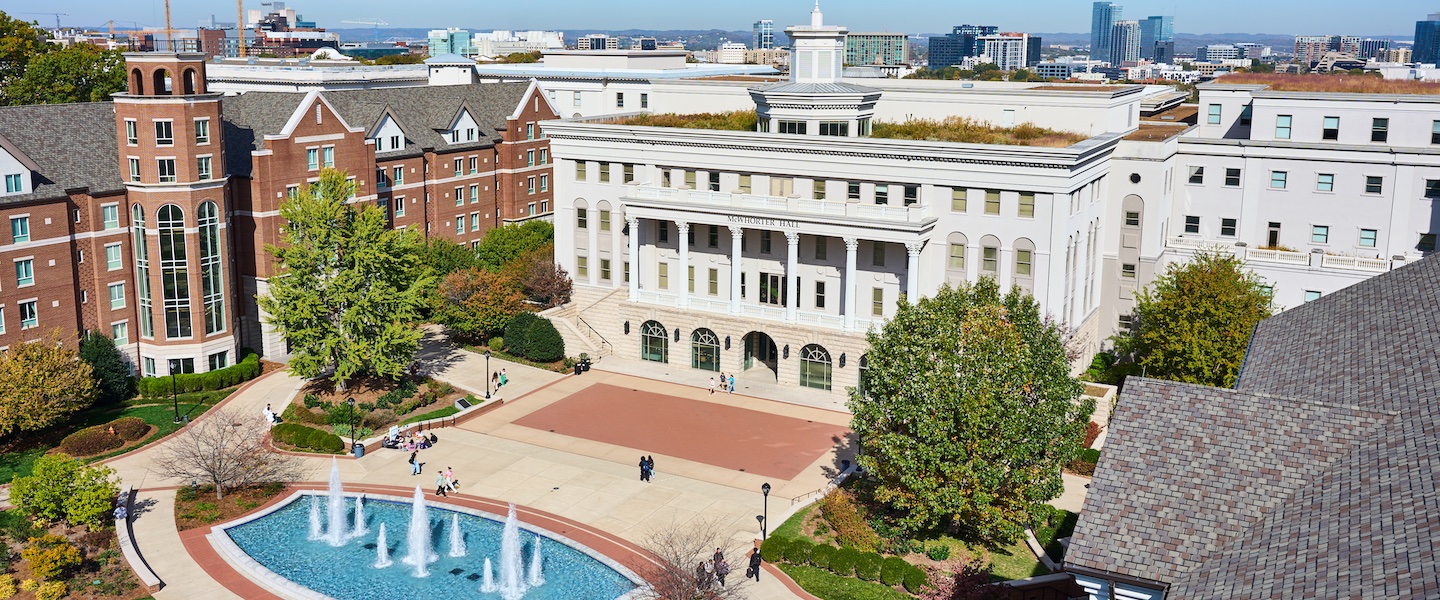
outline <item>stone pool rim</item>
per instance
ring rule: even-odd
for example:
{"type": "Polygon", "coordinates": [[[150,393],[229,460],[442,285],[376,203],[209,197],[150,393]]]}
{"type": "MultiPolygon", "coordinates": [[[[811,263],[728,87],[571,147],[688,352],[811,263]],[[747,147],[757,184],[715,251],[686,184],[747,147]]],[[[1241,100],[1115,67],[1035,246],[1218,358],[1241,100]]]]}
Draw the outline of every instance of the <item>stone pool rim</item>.
{"type": "MultiPolygon", "coordinates": [[[[242,549],[229,535],[226,530],[264,518],[301,500],[303,496],[328,497],[327,489],[295,489],[283,499],[230,521],[212,526],[205,537],[219,556],[244,577],[278,595],[299,600],[337,600],[286,578],[262,565],[242,549]]],[[[636,600],[649,584],[632,570],[609,556],[567,537],[521,519],[521,530],[541,535],[551,540],[565,545],[603,564],[618,573],[637,587],[615,600],[636,600]]],[[[466,514],[504,524],[506,517],[487,511],[425,499],[427,508],[466,514]]],[[[342,495],[348,498],[363,497],[367,500],[375,499],[406,505],[413,504],[413,496],[408,497],[379,493],[345,491],[342,495]]],[[[516,504],[516,508],[536,512],[532,509],[516,504]]],[[[488,501],[499,504],[511,504],[497,500],[488,501]]]]}

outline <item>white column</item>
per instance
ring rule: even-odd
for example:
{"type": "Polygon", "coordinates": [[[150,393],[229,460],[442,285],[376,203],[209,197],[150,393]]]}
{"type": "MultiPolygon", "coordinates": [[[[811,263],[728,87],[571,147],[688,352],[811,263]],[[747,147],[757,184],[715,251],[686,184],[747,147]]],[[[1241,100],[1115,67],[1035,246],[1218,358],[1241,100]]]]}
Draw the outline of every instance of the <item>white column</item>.
{"type": "Polygon", "coordinates": [[[741,283],[740,278],[742,273],[741,262],[741,252],[744,229],[738,226],[729,226],[732,239],[730,282],[731,314],[739,315],[741,311],[741,283]]]}
{"type": "Polygon", "coordinates": [[[906,294],[909,302],[914,303],[918,301],[920,292],[919,281],[919,260],[920,252],[923,246],[922,242],[906,243],[907,254],[908,260],[907,264],[906,287],[906,294]]]}
{"type": "Polygon", "coordinates": [[[628,231],[629,229],[628,244],[630,270],[629,289],[628,293],[629,301],[634,302],[638,300],[639,282],[639,234],[639,217],[627,217],[628,231]]]}
{"type": "Polygon", "coordinates": [[[857,310],[856,303],[856,271],[858,239],[854,238],[843,238],[846,250],[845,275],[843,284],[844,288],[844,329],[853,331],[855,327],[855,317],[857,310]]]}
{"type": "Polygon", "coordinates": [[[689,272],[688,249],[689,244],[688,237],[690,226],[687,222],[676,221],[677,225],[680,273],[683,280],[679,293],[678,306],[683,307],[688,306],[690,281],[689,272]]]}
{"type": "Polygon", "coordinates": [[[797,320],[797,311],[800,295],[800,287],[798,273],[798,249],[800,237],[799,232],[785,232],[788,249],[788,257],[786,271],[787,284],[786,297],[786,321],[792,323],[797,320]]]}

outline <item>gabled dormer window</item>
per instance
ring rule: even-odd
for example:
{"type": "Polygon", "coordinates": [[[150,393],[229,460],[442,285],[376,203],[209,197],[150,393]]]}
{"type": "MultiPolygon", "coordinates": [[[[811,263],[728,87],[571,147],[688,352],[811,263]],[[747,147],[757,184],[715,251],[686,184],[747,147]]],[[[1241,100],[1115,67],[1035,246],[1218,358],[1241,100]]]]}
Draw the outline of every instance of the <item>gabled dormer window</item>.
{"type": "Polygon", "coordinates": [[[24,192],[23,174],[5,174],[5,192],[9,194],[24,192]]]}
{"type": "Polygon", "coordinates": [[[468,128],[464,131],[466,131],[466,137],[467,141],[471,141],[471,142],[475,141],[476,137],[476,132],[475,128],[468,128]]]}
{"type": "Polygon", "coordinates": [[[458,143],[460,140],[460,134],[459,130],[453,130],[451,133],[451,143],[458,143]]]}
{"type": "Polygon", "coordinates": [[[396,135],[391,135],[390,138],[390,149],[393,150],[401,148],[403,145],[402,136],[396,135]]]}

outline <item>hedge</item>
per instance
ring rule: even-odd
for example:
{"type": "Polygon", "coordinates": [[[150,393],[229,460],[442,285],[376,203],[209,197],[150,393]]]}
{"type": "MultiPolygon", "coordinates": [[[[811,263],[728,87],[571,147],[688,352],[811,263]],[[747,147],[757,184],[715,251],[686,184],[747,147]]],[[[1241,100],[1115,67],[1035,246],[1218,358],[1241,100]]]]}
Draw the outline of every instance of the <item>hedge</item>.
{"type": "Polygon", "coordinates": [[[764,560],[772,562],[783,561],[790,542],[788,539],[779,537],[769,537],[761,545],[761,555],[764,560]]]}
{"type": "Polygon", "coordinates": [[[856,560],[855,567],[856,576],[866,581],[878,581],[880,578],[880,572],[883,560],[879,554],[873,553],[864,553],[856,560]]]}
{"type": "Polygon", "coordinates": [[[908,565],[903,574],[903,584],[905,589],[912,594],[920,594],[922,590],[928,586],[929,581],[926,572],[920,568],[914,565],[908,565]]]}
{"type": "Polygon", "coordinates": [[[560,334],[549,320],[544,318],[537,318],[526,332],[526,338],[527,350],[526,357],[538,362],[552,362],[560,360],[565,357],[564,341],[560,334]]]}
{"type": "Polygon", "coordinates": [[[807,563],[814,545],[810,542],[804,539],[795,539],[787,546],[784,556],[785,562],[798,565],[803,565],[807,563]]]}
{"type": "Polygon", "coordinates": [[[232,366],[204,373],[180,374],[141,378],[138,382],[139,393],[146,397],[161,397],[181,393],[219,390],[235,386],[258,376],[261,370],[259,355],[248,349],[241,349],[242,361],[232,366]]]}
{"type": "Polygon", "coordinates": [[[834,554],[836,548],[827,544],[817,544],[811,551],[809,561],[812,567],[823,569],[828,569],[830,561],[834,554]]]}
{"type": "Polygon", "coordinates": [[[89,456],[98,454],[124,446],[124,441],[117,435],[109,433],[107,425],[97,425],[81,429],[65,437],[61,442],[60,447],[66,453],[72,456],[89,456]]]}
{"type": "Polygon", "coordinates": [[[521,356],[529,356],[528,333],[536,321],[541,320],[534,313],[523,312],[514,316],[505,328],[502,338],[507,352],[521,356]]]}
{"type": "Polygon", "coordinates": [[[327,453],[341,453],[345,448],[345,444],[336,434],[294,423],[283,423],[271,429],[272,439],[298,448],[327,453]]]}
{"type": "Polygon", "coordinates": [[[859,551],[852,548],[844,547],[837,550],[831,558],[829,566],[830,571],[835,574],[844,577],[849,577],[855,575],[855,565],[860,555],[859,551]]]}
{"type": "Polygon", "coordinates": [[[122,417],[107,424],[114,427],[118,436],[123,440],[128,441],[134,441],[139,439],[149,432],[150,425],[143,420],[137,417],[122,417]]]}

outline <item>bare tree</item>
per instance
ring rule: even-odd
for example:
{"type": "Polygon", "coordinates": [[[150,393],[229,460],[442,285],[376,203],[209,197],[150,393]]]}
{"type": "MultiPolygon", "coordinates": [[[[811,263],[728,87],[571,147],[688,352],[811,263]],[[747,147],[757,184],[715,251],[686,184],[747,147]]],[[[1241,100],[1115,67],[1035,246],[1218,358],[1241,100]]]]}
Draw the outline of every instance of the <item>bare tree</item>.
{"type": "Polygon", "coordinates": [[[258,415],[227,408],[218,410],[187,426],[183,434],[163,445],[156,459],[159,474],[165,477],[207,482],[215,486],[217,500],[223,497],[224,492],[258,483],[280,482],[298,479],[302,473],[302,462],[298,457],[269,451],[263,441],[269,427],[258,415]]]}
{"type": "Polygon", "coordinates": [[[714,521],[697,520],[691,523],[673,524],[655,529],[646,538],[642,545],[653,560],[638,573],[647,583],[640,597],[650,600],[740,600],[746,598],[744,572],[747,565],[748,556],[745,551],[733,545],[733,540],[724,535],[722,528],[714,521]],[[723,587],[713,578],[714,554],[717,547],[723,551],[726,561],[732,569],[723,587]],[[710,570],[704,574],[698,569],[705,568],[705,563],[709,563],[710,570]]]}

